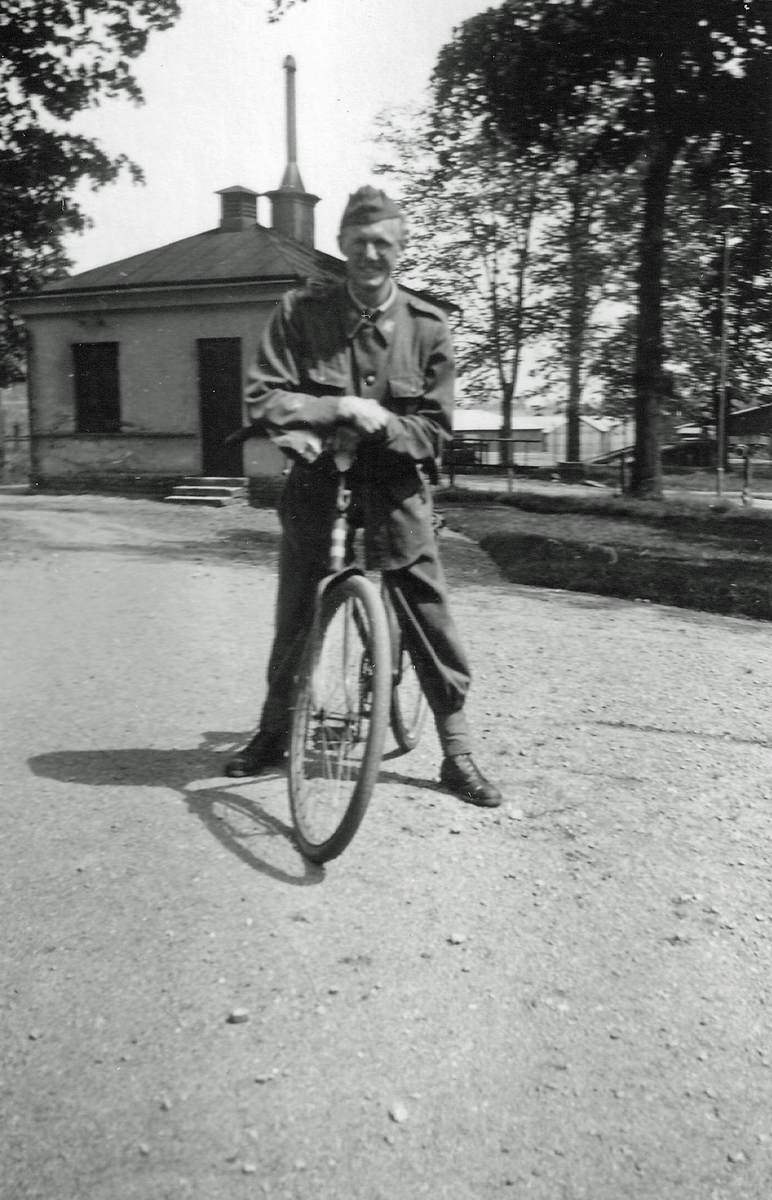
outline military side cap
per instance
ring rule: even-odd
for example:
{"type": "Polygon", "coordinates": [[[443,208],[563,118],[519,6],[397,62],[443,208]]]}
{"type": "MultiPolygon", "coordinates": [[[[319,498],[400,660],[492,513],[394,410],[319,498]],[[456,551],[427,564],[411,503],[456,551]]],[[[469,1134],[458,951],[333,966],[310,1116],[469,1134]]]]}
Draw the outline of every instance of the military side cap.
{"type": "Polygon", "coordinates": [[[341,220],[340,228],[350,225],[364,226],[388,219],[401,218],[403,214],[397,204],[382,191],[368,185],[359,189],[350,196],[341,220]]]}

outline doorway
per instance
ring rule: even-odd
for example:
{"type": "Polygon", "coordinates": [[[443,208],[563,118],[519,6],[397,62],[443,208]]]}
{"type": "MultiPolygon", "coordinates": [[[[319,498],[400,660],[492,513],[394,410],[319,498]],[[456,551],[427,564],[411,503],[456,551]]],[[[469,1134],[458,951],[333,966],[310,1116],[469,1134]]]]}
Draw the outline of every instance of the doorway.
{"type": "Polygon", "coordinates": [[[197,340],[202,456],[202,468],[204,476],[227,477],[243,477],[243,448],[241,444],[225,445],[225,438],[242,426],[242,389],[241,338],[208,338],[197,340]]]}

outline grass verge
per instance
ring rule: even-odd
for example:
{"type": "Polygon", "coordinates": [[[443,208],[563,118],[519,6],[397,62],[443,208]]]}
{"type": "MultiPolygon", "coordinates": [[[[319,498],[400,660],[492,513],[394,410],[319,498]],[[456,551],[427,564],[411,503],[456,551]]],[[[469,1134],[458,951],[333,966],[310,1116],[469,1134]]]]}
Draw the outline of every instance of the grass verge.
{"type": "Polygon", "coordinates": [[[772,512],[724,506],[718,509],[684,500],[649,502],[598,494],[516,492],[511,495],[477,493],[445,490],[437,499],[449,527],[477,541],[509,581],[635,599],[718,613],[772,620],[772,512]]]}

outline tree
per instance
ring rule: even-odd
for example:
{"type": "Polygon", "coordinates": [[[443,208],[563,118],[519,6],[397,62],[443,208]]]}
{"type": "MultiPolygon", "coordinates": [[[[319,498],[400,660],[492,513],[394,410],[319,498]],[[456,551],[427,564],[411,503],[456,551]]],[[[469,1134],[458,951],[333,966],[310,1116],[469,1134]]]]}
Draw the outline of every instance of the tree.
{"type": "Polygon", "coordinates": [[[617,322],[618,297],[624,295],[625,281],[629,280],[630,234],[613,219],[620,205],[631,202],[629,181],[623,180],[613,188],[607,171],[585,169],[577,146],[568,139],[548,176],[548,205],[542,201],[532,271],[532,323],[535,333],[549,340],[555,352],[544,374],[549,384],[559,378],[567,390],[567,428],[566,459],[573,463],[581,462],[580,415],[586,387],[591,377],[598,375],[597,364],[601,346],[617,322]]]}
{"type": "MultiPolygon", "coordinates": [[[[663,366],[660,399],[663,438],[669,439],[677,425],[687,423],[705,426],[713,424],[717,404],[723,275],[723,230],[715,215],[722,194],[703,178],[697,187],[694,180],[695,167],[681,158],[674,164],[668,198],[663,295],[663,366]]],[[[599,333],[591,350],[591,369],[604,385],[603,409],[613,415],[629,417],[634,413],[635,330],[634,279],[631,270],[634,253],[630,229],[639,223],[642,202],[640,176],[645,164],[639,163],[609,182],[604,198],[601,232],[607,245],[615,246],[615,262],[608,265],[603,292],[613,318],[599,333]]],[[[733,194],[738,201],[737,224],[729,233],[742,239],[732,249],[729,298],[729,390],[733,404],[752,403],[769,391],[769,380],[772,375],[772,323],[768,309],[770,270],[763,272],[757,262],[749,301],[745,303],[747,268],[741,260],[749,239],[747,182],[737,170],[733,174],[733,194]]]]}
{"type": "Polygon", "coordinates": [[[580,408],[603,326],[598,307],[609,291],[609,280],[629,276],[630,238],[608,215],[630,205],[630,181],[611,189],[606,173],[580,170],[576,149],[567,142],[559,159],[551,163],[532,150],[518,157],[498,133],[485,130],[479,118],[467,111],[464,90],[460,89],[440,106],[382,114],[376,141],[385,158],[376,168],[398,192],[410,223],[407,250],[402,263],[403,274],[416,286],[430,286],[453,297],[463,309],[454,329],[457,357],[468,395],[485,400],[494,392],[500,397],[504,434],[510,434],[524,347],[531,342],[540,357],[538,391],[554,392],[555,384],[567,390],[568,459],[580,461],[580,408]]]}
{"type": "MultiPolygon", "coordinates": [[[[63,248],[64,235],[84,229],[88,219],[71,198],[76,184],[86,178],[96,188],[110,181],[125,167],[139,180],[142,172],[124,156],[109,158],[93,140],[66,132],[66,123],[75,115],[103,99],[124,96],[138,103],[143,98],[129,66],[144,50],[151,31],[169,28],[179,15],[178,0],[5,0],[0,16],[0,40],[4,49],[0,61],[0,293],[5,297],[34,290],[47,280],[64,272],[68,264],[63,248]]],[[[23,376],[23,330],[4,300],[0,324],[0,387],[23,376]]]]}
{"type": "Polygon", "coordinates": [[[772,78],[772,7],[765,0],[552,0],[505,0],[504,5],[467,21],[441,53],[434,78],[440,97],[463,84],[479,111],[520,149],[535,146],[556,155],[568,129],[586,138],[585,161],[622,171],[637,162],[642,164],[642,208],[638,244],[637,316],[634,379],[636,426],[636,449],[631,488],[638,496],[660,495],[659,419],[665,380],[663,364],[663,321],[666,215],[673,171],[678,160],[695,167],[695,187],[708,159],[713,186],[728,187],[735,166],[749,179],[750,225],[758,262],[769,262],[769,214],[772,209],[772,112],[769,105],[769,85],[772,78]]]}
{"type": "Polygon", "coordinates": [[[400,267],[405,279],[452,297],[463,310],[454,330],[459,368],[463,371],[469,395],[485,401],[498,392],[502,412],[504,437],[511,433],[513,408],[524,345],[531,333],[526,301],[526,281],[532,247],[533,224],[540,192],[540,161],[534,152],[515,160],[510,147],[499,137],[483,136],[477,120],[465,118],[462,112],[437,111],[430,107],[424,111],[393,111],[380,117],[376,142],[384,158],[375,168],[376,174],[387,176],[398,194],[408,222],[407,248],[400,267]]]}

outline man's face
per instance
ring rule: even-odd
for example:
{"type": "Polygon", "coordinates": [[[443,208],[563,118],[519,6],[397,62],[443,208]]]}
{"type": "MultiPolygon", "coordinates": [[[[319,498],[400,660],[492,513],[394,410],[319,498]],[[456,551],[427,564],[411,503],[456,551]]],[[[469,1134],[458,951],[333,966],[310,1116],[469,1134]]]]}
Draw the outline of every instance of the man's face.
{"type": "Polygon", "coordinates": [[[350,285],[357,296],[377,303],[385,299],[388,294],[391,277],[402,252],[402,222],[397,218],[389,218],[366,226],[348,225],[343,228],[339,237],[339,246],[347,262],[347,274],[350,285]]]}

